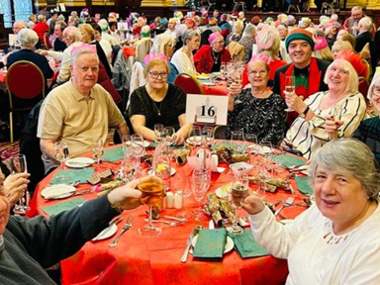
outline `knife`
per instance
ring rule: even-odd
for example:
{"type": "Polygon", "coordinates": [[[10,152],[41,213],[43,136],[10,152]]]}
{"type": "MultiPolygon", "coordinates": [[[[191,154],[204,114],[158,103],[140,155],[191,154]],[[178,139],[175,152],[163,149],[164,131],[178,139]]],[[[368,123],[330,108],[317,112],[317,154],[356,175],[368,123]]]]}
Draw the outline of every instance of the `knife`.
{"type": "Polygon", "coordinates": [[[186,248],[180,260],[182,263],[186,263],[188,255],[189,252],[192,245],[192,240],[199,232],[203,227],[202,226],[198,226],[194,228],[194,229],[188,238],[186,248]]]}
{"type": "Polygon", "coordinates": [[[104,229],[103,230],[103,231],[94,238],[91,240],[96,241],[102,239],[103,237],[104,236],[111,230],[113,225],[116,224],[122,220],[124,218],[121,216],[117,218],[110,222],[108,227],[104,229]]]}

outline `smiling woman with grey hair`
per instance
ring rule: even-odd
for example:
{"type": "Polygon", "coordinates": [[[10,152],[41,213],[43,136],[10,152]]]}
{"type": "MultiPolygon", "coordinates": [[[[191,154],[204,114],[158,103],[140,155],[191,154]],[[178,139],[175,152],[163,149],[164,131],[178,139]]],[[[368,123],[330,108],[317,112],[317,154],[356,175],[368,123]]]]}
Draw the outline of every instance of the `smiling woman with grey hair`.
{"type": "Polygon", "coordinates": [[[284,141],[282,145],[284,149],[296,151],[300,152],[304,157],[310,159],[315,151],[320,148],[327,142],[334,138],[351,137],[365,116],[366,112],[366,105],[364,97],[358,90],[358,77],[356,71],[348,61],[341,59],[336,59],[327,69],[325,74],[324,81],[328,86],[329,90],[324,92],[318,92],[308,97],[305,101],[294,93],[284,92],[287,105],[299,114],[298,118],[294,121],[287,133],[284,141]]]}
{"type": "MultiPolygon", "coordinates": [[[[363,142],[371,149],[374,154],[377,161],[378,165],[380,165],[380,114],[378,116],[364,120],[360,124],[358,128],[355,132],[353,136],[363,142]]],[[[373,105],[379,113],[380,109],[380,75],[376,75],[378,76],[374,77],[369,88],[368,94],[368,98],[373,105]]]]}
{"type": "Polygon", "coordinates": [[[296,218],[293,222],[284,226],[276,220],[269,208],[264,205],[261,197],[252,194],[243,201],[243,207],[250,215],[251,231],[257,242],[267,249],[271,254],[278,258],[287,259],[289,271],[286,284],[380,284],[380,271],[376,269],[380,261],[380,227],[379,186],[380,176],[375,166],[374,156],[366,145],[356,139],[339,139],[329,142],[316,152],[309,167],[309,176],[315,198],[315,204],[296,218]]]}
{"type": "Polygon", "coordinates": [[[30,61],[38,66],[41,70],[45,77],[45,81],[53,76],[54,72],[50,67],[46,57],[34,52],[34,47],[38,41],[38,37],[36,33],[32,30],[28,29],[22,29],[17,35],[17,39],[20,44],[22,49],[9,55],[7,62],[7,68],[9,69],[12,64],[17,61],[24,60],[30,61]]]}

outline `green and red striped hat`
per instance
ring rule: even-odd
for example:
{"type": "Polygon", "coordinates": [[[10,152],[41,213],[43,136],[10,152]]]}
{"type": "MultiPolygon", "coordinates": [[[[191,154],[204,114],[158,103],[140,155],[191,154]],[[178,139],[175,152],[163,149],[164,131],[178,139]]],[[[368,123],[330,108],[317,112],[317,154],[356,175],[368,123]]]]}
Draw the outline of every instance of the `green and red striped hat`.
{"type": "Polygon", "coordinates": [[[313,51],[314,49],[314,42],[312,34],[308,31],[304,29],[295,29],[288,35],[285,41],[286,50],[288,50],[288,47],[291,41],[296,40],[304,40],[308,42],[312,48],[313,51]]]}

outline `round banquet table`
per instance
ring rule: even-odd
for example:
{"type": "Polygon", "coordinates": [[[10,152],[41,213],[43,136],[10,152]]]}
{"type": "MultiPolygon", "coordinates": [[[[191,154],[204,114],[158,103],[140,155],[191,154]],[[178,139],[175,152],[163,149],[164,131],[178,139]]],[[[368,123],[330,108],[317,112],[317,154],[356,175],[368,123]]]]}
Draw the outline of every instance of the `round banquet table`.
{"type": "MultiPolygon", "coordinates": [[[[156,224],[162,228],[162,232],[159,236],[147,238],[140,235],[138,229],[146,224],[145,220],[147,207],[143,205],[133,211],[126,211],[122,212],[123,221],[117,225],[119,233],[128,215],[134,215],[133,227],[123,235],[116,247],[112,248],[108,246],[112,238],[95,242],[89,241],[74,255],[61,262],[62,278],[62,284],[178,284],[284,284],[288,273],[286,260],[278,259],[270,255],[256,258],[242,259],[236,251],[232,251],[224,255],[223,260],[216,262],[195,260],[190,253],[186,263],[181,263],[180,259],[186,246],[187,240],[194,227],[200,224],[207,228],[210,217],[205,216],[205,222],[198,222],[191,218],[184,224],[172,227],[165,224],[156,224]]],[[[49,206],[80,197],[87,200],[96,198],[95,193],[69,197],[61,200],[44,200],[40,193],[49,183],[55,174],[56,170],[39,183],[34,194],[27,216],[32,217],[39,214],[48,217],[40,208],[44,206],[49,206]]],[[[189,186],[192,169],[186,164],[181,168],[173,162],[172,166],[176,168],[177,172],[171,179],[172,185],[182,185],[183,189],[189,186]]],[[[231,182],[232,176],[229,172],[227,163],[218,165],[227,169],[222,173],[212,173],[212,181],[208,193],[212,193],[219,187],[231,182]]],[[[292,178],[292,185],[295,190],[294,194],[284,190],[279,190],[276,194],[266,193],[266,200],[273,202],[280,199],[284,202],[289,195],[295,197],[295,203],[302,204],[304,196],[298,192],[295,182],[292,178]]],[[[184,211],[193,211],[197,205],[195,199],[191,196],[184,199],[184,208],[179,210],[173,209],[165,209],[159,214],[175,216],[184,211]]],[[[288,219],[294,218],[306,209],[306,207],[294,206],[283,209],[281,214],[288,219]]],[[[93,165],[96,171],[102,171],[108,168],[116,170],[120,167],[116,163],[102,162],[99,166],[93,165]]],[[[289,173],[283,168],[282,173],[276,174],[281,178],[289,173]]],[[[90,184],[76,186],[77,189],[88,188],[90,184]]],[[[251,189],[257,187],[251,184],[251,189]]],[[[147,169],[141,172],[146,173],[147,169]]]]}

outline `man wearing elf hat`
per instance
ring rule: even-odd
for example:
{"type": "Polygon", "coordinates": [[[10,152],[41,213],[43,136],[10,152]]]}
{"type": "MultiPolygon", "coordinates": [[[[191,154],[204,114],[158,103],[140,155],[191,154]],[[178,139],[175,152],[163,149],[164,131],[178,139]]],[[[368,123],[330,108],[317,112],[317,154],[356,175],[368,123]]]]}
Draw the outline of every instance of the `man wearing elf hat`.
{"type": "MultiPolygon", "coordinates": [[[[273,92],[285,97],[284,91],[285,87],[285,80],[286,76],[295,76],[295,93],[299,96],[301,96],[305,99],[311,95],[319,91],[326,91],[328,88],[324,81],[324,75],[329,64],[329,62],[312,57],[312,54],[315,44],[311,33],[303,29],[294,29],[287,37],[285,41],[285,46],[292,62],[278,69],[275,74],[273,92]]],[[[288,123],[292,122],[297,115],[295,112],[289,114],[288,119],[288,123]]]]}

